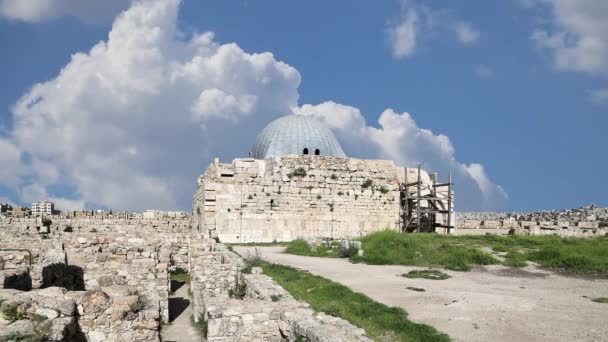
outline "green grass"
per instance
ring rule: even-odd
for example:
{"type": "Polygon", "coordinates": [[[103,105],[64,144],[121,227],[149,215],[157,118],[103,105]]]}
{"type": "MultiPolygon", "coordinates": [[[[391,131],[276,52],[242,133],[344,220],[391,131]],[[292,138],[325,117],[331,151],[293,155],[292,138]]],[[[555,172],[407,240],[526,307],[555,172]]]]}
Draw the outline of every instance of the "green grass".
{"type": "Polygon", "coordinates": [[[464,246],[449,239],[453,237],[431,234],[403,234],[393,231],[382,231],[362,237],[362,247],[365,253],[361,256],[355,256],[351,259],[356,262],[364,262],[370,264],[395,264],[434,267],[444,267],[451,270],[464,271],[470,270],[473,265],[481,265],[496,264],[500,262],[490,254],[474,247],[464,246]]]}
{"type": "Polygon", "coordinates": [[[276,281],[296,298],[309,303],[314,310],[340,317],[365,330],[370,338],[374,340],[386,340],[387,336],[394,341],[450,341],[449,337],[429,326],[408,321],[407,314],[402,308],[390,307],[372,300],[363,294],[357,293],[342,285],[321,277],[291,267],[273,264],[259,260],[255,266],[263,267],[264,273],[276,281]]]}
{"type": "Polygon", "coordinates": [[[171,280],[182,282],[186,284],[190,284],[191,280],[189,273],[185,270],[181,268],[176,268],[175,270],[171,272],[170,277],[171,280]]]}
{"type": "Polygon", "coordinates": [[[529,260],[535,262],[546,268],[558,270],[573,274],[608,278],[608,237],[586,238],[561,238],[557,236],[499,236],[495,235],[457,236],[430,234],[403,234],[393,231],[381,231],[366,236],[361,240],[364,256],[353,256],[352,261],[373,264],[396,264],[431,267],[444,267],[448,269],[462,271],[470,270],[473,265],[484,265],[501,263],[491,254],[481,249],[485,247],[495,252],[506,252],[504,265],[512,267],[524,267],[529,260]]]}
{"type": "Polygon", "coordinates": [[[340,257],[340,250],[339,246],[334,246],[330,247],[323,245],[312,247],[304,240],[300,239],[290,242],[287,246],[286,253],[291,254],[306,256],[329,257],[340,257]]]}
{"type": "Polygon", "coordinates": [[[608,297],[600,297],[598,298],[592,299],[593,302],[601,303],[605,303],[608,304],[608,297]]]}
{"type": "Polygon", "coordinates": [[[429,270],[413,270],[401,276],[412,279],[418,279],[418,278],[422,279],[439,280],[443,280],[451,278],[450,276],[445,273],[438,270],[433,270],[427,269],[429,270]]]}

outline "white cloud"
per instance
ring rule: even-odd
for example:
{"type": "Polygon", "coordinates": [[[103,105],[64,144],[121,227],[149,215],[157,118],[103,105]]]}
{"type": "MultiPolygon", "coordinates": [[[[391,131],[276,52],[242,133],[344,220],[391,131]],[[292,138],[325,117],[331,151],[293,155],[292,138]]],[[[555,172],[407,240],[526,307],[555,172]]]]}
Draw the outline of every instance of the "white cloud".
{"type": "Polygon", "coordinates": [[[0,185],[4,185],[12,190],[17,190],[21,174],[24,172],[24,168],[21,162],[21,153],[18,147],[14,145],[11,141],[0,136],[0,185]]]}
{"type": "Polygon", "coordinates": [[[476,29],[473,26],[470,22],[459,21],[454,24],[453,29],[457,36],[458,40],[462,43],[466,45],[470,45],[475,43],[479,40],[480,32],[476,29]]]}
{"type": "Polygon", "coordinates": [[[73,209],[98,205],[127,210],[189,208],[198,175],[202,173],[215,155],[226,161],[245,156],[256,135],[270,120],[293,111],[319,117],[335,130],[347,153],[357,157],[395,159],[398,163],[419,164],[444,174],[453,169],[457,180],[460,206],[472,209],[494,205],[504,199],[481,167],[463,164],[455,160],[453,146],[448,138],[418,127],[409,114],[386,109],[379,118],[380,128],[369,126],[359,109],[331,102],[298,107],[298,89],[301,77],[296,69],[275,59],[271,53],[249,54],[233,43],[223,45],[215,41],[212,33],[198,34],[186,41],[176,27],[180,0],[139,1],[115,20],[107,41],[98,43],[88,53],[77,53],[55,78],[35,85],[14,105],[14,127],[6,141],[0,140],[0,163],[10,166],[5,177],[20,196],[21,201],[54,200],[60,209],[73,209]]]}
{"type": "Polygon", "coordinates": [[[449,138],[441,134],[435,134],[427,129],[420,128],[409,113],[398,113],[391,109],[385,110],[378,118],[379,128],[369,126],[359,109],[329,101],[316,105],[305,105],[296,110],[297,114],[312,116],[324,122],[333,129],[347,154],[371,158],[379,158],[395,160],[399,164],[413,167],[418,164],[422,164],[425,169],[438,171],[446,178],[448,172],[452,171],[458,191],[457,197],[459,209],[496,209],[502,207],[507,199],[507,194],[500,186],[493,183],[485,171],[482,165],[475,163],[467,165],[455,160],[455,150],[449,138]]]}
{"type": "Polygon", "coordinates": [[[247,54],[236,45],[216,43],[210,33],[196,35],[190,40],[182,41],[176,26],[179,0],[139,1],[115,20],[107,42],[100,42],[87,53],[77,53],[53,80],[35,85],[14,106],[14,126],[11,144],[31,156],[28,169],[36,176],[22,189],[22,200],[30,201],[39,196],[56,199],[51,190],[59,185],[74,188],[78,200],[63,204],[80,207],[85,203],[103,205],[119,209],[173,208],[188,207],[198,174],[202,172],[215,153],[226,159],[245,155],[258,130],[272,118],[288,113],[297,104],[300,75],[293,67],[275,60],[271,53],[247,54]]]}
{"type": "Polygon", "coordinates": [[[393,56],[398,59],[409,57],[414,54],[421,40],[436,31],[452,31],[456,33],[456,37],[463,45],[471,45],[477,42],[480,36],[480,32],[474,28],[472,23],[455,19],[448,11],[442,9],[436,10],[424,5],[419,4],[413,0],[401,0],[401,14],[399,20],[388,25],[387,34],[388,40],[390,44],[393,56]]]}
{"type": "Polygon", "coordinates": [[[110,20],[119,12],[128,8],[132,0],[97,0],[93,1],[79,0],[0,0],[0,16],[13,20],[28,22],[38,22],[62,16],[72,16],[82,21],[89,23],[98,23],[110,20]]]}
{"type": "Polygon", "coordinates": [[[608,88],[605,88],[601,89],[591,90],[591,100],[594,105],[601,106],[608,106],[608,88]]]}
{"type": "Polygon", "coordinates": [[[417,11],[413,7],[405,10],[401,21],[394,26],[389,27],[388,32],[393,54],[394,57],[399,58],[407,57],[413,54],[415,50],[418,31],[419,29],[419,16],[417,11]]]}
{"type": "Polygon", "coordinates": [[[495,74],[495,72],[493,68],[484,65],[480,65],[475,68],[475,75],[480,78],[486,78],[493,77],[495,74]]]}
{"type": "Polygon", "coordinates": [[[584,72],[594,74],[608,74],[608,2],[604,0],[527,0],[524,6],[538,8],[546,12],[550,19],[547,24],[533,31],[532,38],[540,48],[550,52],[554,65],[558,70],[584,72]]]}

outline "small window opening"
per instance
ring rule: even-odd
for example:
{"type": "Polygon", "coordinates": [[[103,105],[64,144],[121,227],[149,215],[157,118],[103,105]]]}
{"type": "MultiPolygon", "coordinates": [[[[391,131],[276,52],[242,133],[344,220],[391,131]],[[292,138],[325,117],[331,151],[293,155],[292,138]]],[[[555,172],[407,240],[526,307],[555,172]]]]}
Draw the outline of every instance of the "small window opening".
{"type": "Polygon", "coordinates": [[[319,149],[315,149],[314,154],[316,155],[320,155],[320,150],[319,149]]]}
{"type": "Polygon", "coordinates": [[[303,154],[306,155],[310,154],[309,153],[309,152],[308,148],[304,148],[303,150],[303,154]]]}

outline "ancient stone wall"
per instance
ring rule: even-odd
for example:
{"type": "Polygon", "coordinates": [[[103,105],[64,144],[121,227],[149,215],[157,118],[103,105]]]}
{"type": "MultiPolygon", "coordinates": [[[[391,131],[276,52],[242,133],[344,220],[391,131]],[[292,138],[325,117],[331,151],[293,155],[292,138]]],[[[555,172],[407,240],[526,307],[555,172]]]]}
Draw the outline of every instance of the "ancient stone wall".
{"type": "Polygon", "coordinates": [[[242,258],[230,251],[223,245],[200,236],[197,242],[191,241],[190,262],[191,282],[196,320],[206,320],[208,329],[207,341],[301,341],[370,341],[363,330],[342,319],[321,313],[316,313],[305,303],[295,300],[290,294],[268,277],[262,274],[260,269],[254,268],[252,274],[244,274],[239,271],[245,264],[242,258]],[[237,283],[244,288],[243,298],[230,298],[230,291],[238,291],[237,283]]]}
{"type": "MultiPolygon", "coordinates": [[[[195,227],[200,230],[207,229],[221,241],[230,243],[288,241],[300,238],[325,237],[337,239],[359,237],[374,231],[399,228],[399,183],[405,181],[405,172],[410,182],[417,180],[417,169],[397,168],[392,161],[293,155],[264,160],[236,159],[230,164],[221,164],[216,160],[199,179],[199,186],[194,198],[193,213],[195,227]]],[[[423,195],[430,194],[428,189],[432,182],[429,174],[423,171],[421,177],[423,184],[423,195]]]]}

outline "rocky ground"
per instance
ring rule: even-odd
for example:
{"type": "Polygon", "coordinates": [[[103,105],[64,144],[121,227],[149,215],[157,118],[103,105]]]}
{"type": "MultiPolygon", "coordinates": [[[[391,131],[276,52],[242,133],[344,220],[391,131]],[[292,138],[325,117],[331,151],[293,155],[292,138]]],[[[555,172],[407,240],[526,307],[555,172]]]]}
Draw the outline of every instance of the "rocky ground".
{"type": "MultiPolygon", "coordinates": [[[[520,269],[512,269],[502,266],[488,266],[468,272],[457,272],[445,271],[453,278],[442,280],[408,279],[400,276],[417,267],[399,266],[376,266],[361,264],[353,264],[344,259],[306,257],[281,253],[284,247],[258,247],[262,252],[262,256],[271,262],[297,267],[338,282],[387,305],[403,307],[409,314],[412,320],[428,324],[450,335],[455,341],[605,341],[608,334],[606,319],[607,304],[591,302],[591,298],[608,296],[608,279],[596,280],[567,277],[540,269],[533,265],[520,269]],[[424,292],[412,291],[407,287],[423,288],[424,292]]],[[[240,255],[247,255],[249,247],[236,247],[240,255]]]]}

